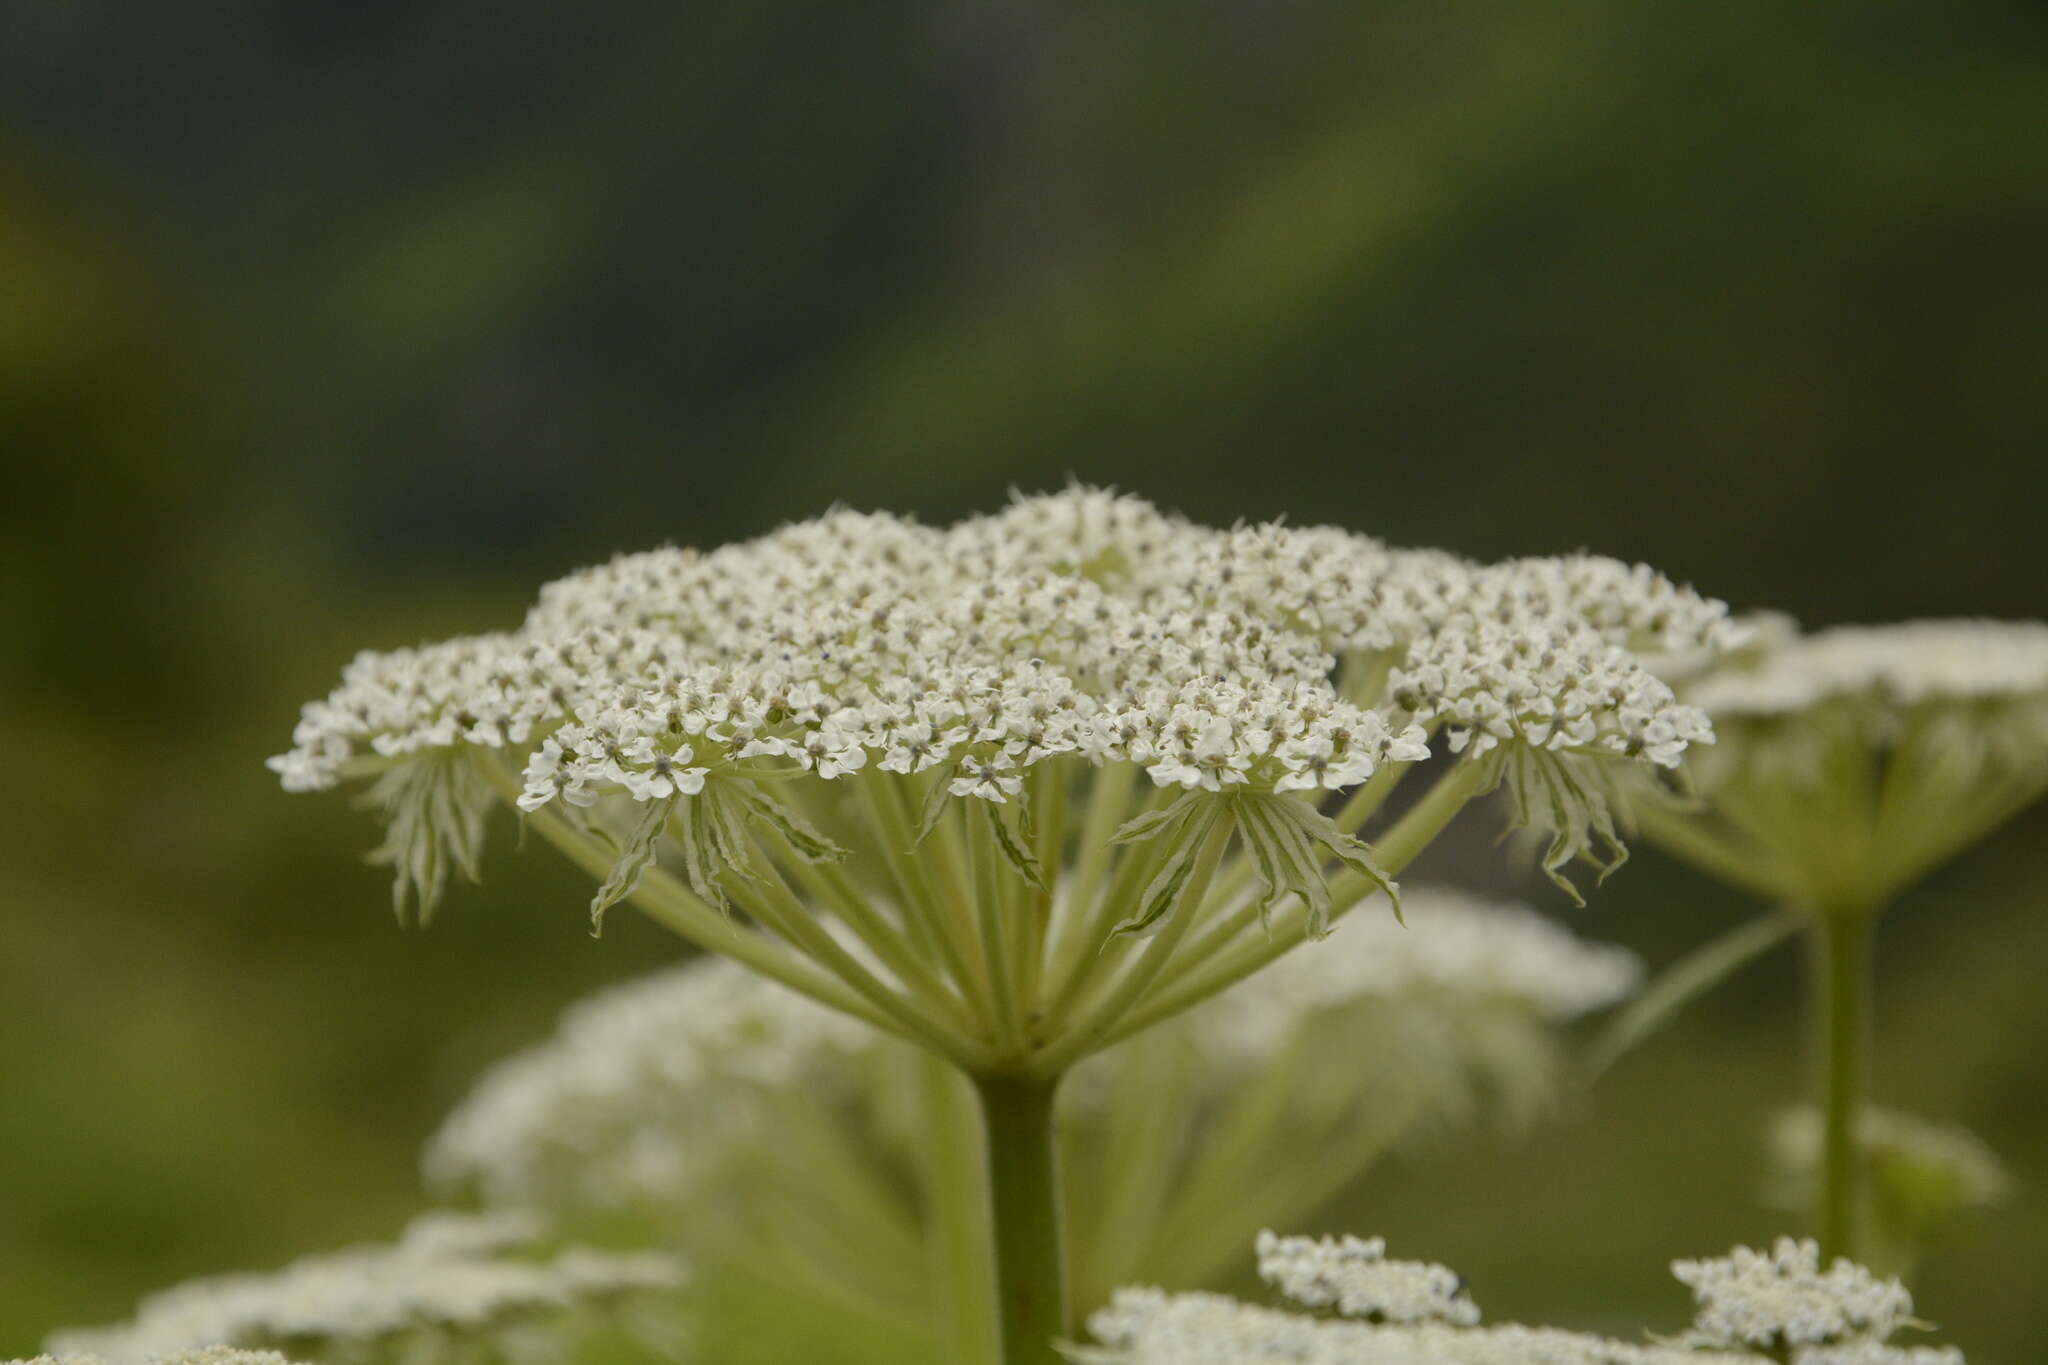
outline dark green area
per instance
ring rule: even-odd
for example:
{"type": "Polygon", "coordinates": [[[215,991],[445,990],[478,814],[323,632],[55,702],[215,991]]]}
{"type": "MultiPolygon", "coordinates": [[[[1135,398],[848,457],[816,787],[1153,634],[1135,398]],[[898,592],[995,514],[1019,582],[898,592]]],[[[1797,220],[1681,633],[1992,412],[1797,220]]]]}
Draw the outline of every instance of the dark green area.
{"type": "MultiPolygon", "coordinates": [[[[352,650],[510,623],[541,580],[616,549],[744,536],[838,500],[945,517],[1072,476],[1120,484],[1209,520],[1288,514],[1482,555],[1588,547],[1653,563],[1728,598],[1826,623],[1941,613],[2048,617],[2048,421],[2041,398],[2048,241],[2048,18],[2037,4],[1598,0],[1532,6],[1221,0],[1195,5],[486,4],[191,0],[174,5],[15,4],[0,15],[0,754],[0,1354],[28,1352],[49,1325],[109,1317],[168,1280],[392,1232],[415,1201],[414,1147],[481,1064],[540,1032],[563,1002],[678,951],[632,916],[587,939],[583,883],[542,849],[507,851],[423,933],[392,924],[367,815],[279,792],[260,764],[352,650]]],[[[1630,1329],[1684,1318],[1663,1261],[1770,1235],[1784,1218],[1755,1202],[1763,1121],[1799,1084],[1796,970],[1781,954],[1711,1000],[1524,1146],[1461,1139],[1377,1180],[1332,1219],[1467,1271],[1489,1313],[1630,1329]]],[[[1878,1097],[1970,1123],[2015,1163],[2022,1192],[1926,1260],[1921,1306],[1979,1361],[2032,1359],[2048,1327],[2033,1281],[2045,1245],[2048,817],[2038,810],[1902,904],[1880,940],[1878,1097]]],[[[1646,855],[1575,922],[1667,962],[1746,908],[1646,855]]],[[[1504,885],[1481,820],[1430,870],[1471,884],[1504,885]]]]}

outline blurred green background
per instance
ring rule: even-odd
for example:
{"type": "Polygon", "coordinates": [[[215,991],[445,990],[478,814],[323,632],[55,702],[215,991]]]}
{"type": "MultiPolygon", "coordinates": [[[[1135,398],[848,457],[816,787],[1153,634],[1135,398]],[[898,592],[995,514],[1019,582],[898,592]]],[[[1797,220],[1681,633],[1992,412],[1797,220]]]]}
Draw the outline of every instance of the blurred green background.
{"type": "MultiPolygon", "coordinates": [[[[564,1002],[679,951],[632,916],[590,941],[575,873],[506,847],[425,933],[393,925],[366,815],[280,792],[261,764],[353,650],[512,623],[539,582],[616,549],[742,537],[840,501],[945,518],[1074,476],[1122,486],[1205,519],[1322,519],[1481,556],[1587,548],[1649,561],[1743,606],[1775,605],[1816,624],[1934,613],[2047,617],[2048,10],[2035,3],[1572,0],[1544,5],[1227,0],[1182,4],[483,3],[479,0],[18,0],[0,6],[0,622],[0,1355],[29,1353],[50,1326],[119,1316],[149,1287],[393,1231],[416,1202],[415,1147],[482,1064],[542,1032],[564,1002]]],[[[1327,1219],[1465,1270],[1488,1314],[1619,1329],[1683,1322],[1665,1260],[1770,1236],[1786,1220],[1757,1200],[1765,1119],[1800,1086],[1795,961],[1783,953],[1742,977],[1526,1143],[1473,1136],[1383,1171],[1327,1219]]],[[[2039,1359],[2048,1171],[2048,810],[2036,810],[1901,905],[1882,941],[1880,1098],[1971,1124],[2015,1164],[2021,1193],[1928,1258],[1920,1305],[1979,1361],[2039,1359]]],[[[1666,962],[1749,908],[1646,852],[1571,922],[1666,962]]],[[[1428,872],[1565,907],[1506,871],[1477,818],[1428,872]]]]}

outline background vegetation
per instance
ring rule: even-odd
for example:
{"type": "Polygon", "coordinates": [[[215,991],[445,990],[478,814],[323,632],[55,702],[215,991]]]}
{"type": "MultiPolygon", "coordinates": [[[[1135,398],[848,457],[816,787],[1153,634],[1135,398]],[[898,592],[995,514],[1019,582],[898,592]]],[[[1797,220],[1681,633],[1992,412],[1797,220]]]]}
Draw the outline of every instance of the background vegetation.
{"type": "MultiPolygon", "coordinates": [[[[2048,428],[2039,394],[2048,234],[2048,16],[2020,0],[1506,4],[1208,0],[1188,6],[607,1],[553,10],[457,0],[184,0],[175,6],[17,3],[0,8],[0,621],[0,997],[0,1354],[28,1353],[51,1325],[119,1316],[148,1287],[393,1231],[416,1201],[415,1146],[483,1063],[539,1034],[565,1001],[675,955],[676,945],[628,916],[591,942],[574,873],[504,849],[426,933],[393,926],[367,817],[280,794],[261,764],[351,651],[511,622],[540,581],[616,549],[741,537],[839,500],[945,517],[1077,474],[1210,518],[1323,519],[1482,556],[1593,547],[1818,624],[1937,613],[2048,617],[2048,428]]],[[[1526,1143],[1468,1138],[1386,1170],[1326,1219],[1466,1270],[1490,1315],[1630,1330],[1683,1317],[1663,1261],[1770,1235],[1786,1218],[1757,1201],[1765,1118],[1799,1086],[1790,957],[1753,970],[1526,1143]]],[[[2036,1271],[2048,1234],[2046,810],[2037,810],[1903,904],[1882,942],[1880,1098],[1973,1125],[2016,1165],[2021,1194],[1927,1260],[1920,1302],[1977,1361],[2030,1359],[2048,1332],[2036,1271]]],[[[1750,908],[1644,853],[1573,924],[1665,961],[1750,908]]],[[[1477,832],[1426,870],[1494,890],[1512,885],[1477,832]]]]}

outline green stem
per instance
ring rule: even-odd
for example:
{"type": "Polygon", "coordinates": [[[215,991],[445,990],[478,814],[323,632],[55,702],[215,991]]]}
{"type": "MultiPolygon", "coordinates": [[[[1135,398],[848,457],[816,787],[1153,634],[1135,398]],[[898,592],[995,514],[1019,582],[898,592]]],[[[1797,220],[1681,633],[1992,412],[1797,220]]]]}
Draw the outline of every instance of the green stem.
{"type": "Polygon", "coordinates": [[[1823,910],[1816,915],[1811,931],[1815,1059],[1823,1126],[1818,1234],[1824,1264],[1836,1257],[1861,1258],[1864,1217],[1864,1165],[1857,1130],[1867,1091],[1871,1048],[1870,1000],[1875,914],[1823,910]]]}
{"type": "Polygon", "coordinates": [[[1053,1113],[1057,1081],[1013,1075],[982,1075],[975,1078],[984,1114],[996,1261],[996,1280],[1004,1365],[1062,1365],[1062,1355],[1054,1343],[1071,1335],[1058,1197],[1058,1178],[1053,1113]]]}
{"type": "Polygon", "coordinates": [[[1588,1048],[1582,1061],[1582,1072],[1588,1083],[1599,1078],[1620,1058],[1675,1018],[1687,1005],[1751,961],[1794,934],[1805,919],[1798,911],[1786,909],[1751,920],[1692,952],[1664,971],[1611,1020],[1588,1048]]]}

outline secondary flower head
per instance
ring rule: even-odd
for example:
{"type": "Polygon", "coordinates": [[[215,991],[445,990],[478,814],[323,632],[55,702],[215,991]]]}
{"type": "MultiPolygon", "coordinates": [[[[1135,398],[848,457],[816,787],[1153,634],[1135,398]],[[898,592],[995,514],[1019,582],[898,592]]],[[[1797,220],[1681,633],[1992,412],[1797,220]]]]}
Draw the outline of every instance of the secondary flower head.
{"type": "Polygon", "coordinates": [[[856,1062],[885,1036],[724,959],[706,958],[604,992],[570,1010],[550,1043],[509,1059],[490,1071],[435,1135],[423,1163],[429,1181],[440,1186],[470,1185],[494,1206],[581,1209],[686,1208],[737,1159],[770,1137],[779,1096],[828,1094],[842,1099],[855,1083],[856,1062]]]}
{"type": "MultiPolygon", "coordinates": [[[[1526,905],[1497,902],[1448,888],[1422,887],[1407,892],[1408,924],[1377,916],[1347,920],[1315,951],[1292,954],[1186,1016],[1179,1027],[1196,1043],[1218,1086],[1236,1085],[1268,1065],[1295,1037],[1311,1031],[1355,1049],[1364,1044],[1369,1031],[1428,1034],[1449,1040],[1460,1028],[1511,1017],[1527,1026],[1560,1025],[1626,999],[1641,984],[1642,962],[1626,949],[1584,941],[1526,905]]],[[[1404,1051],[1428,1050],[1419,1035],[1404,1051]]]]}
{"type": "Polygon", "coordinates": [[[1462,1277],[1437,1264],[1386,1259],[1383,1238],[1364,1239],[1348,1235],[1338,1238],[1282,1237],[1269,1231],[1261,1231],[1255,1244],[1260,1277],[1293,1302],[1312,1308],[1329,1308],[1346,1318],[1398,1324],[1440,1322],[1469,1327],[1480,1320],[1479,1307],[1468,1297],[1462,1277]]]}
{"type": "MultiPolygon", "coordinates": [[[[1667,840],[1676,852],[1722,849],[1712,865],[1737,869],[1754,890],[1826,908],[1872,910],[2048,790],[2048,623],[1940,620],[1829,629],[1802,637],[1784,623],[1769,623],[1756,650],[1732,656],[1681,683],[1683,695],[1712,716],[1720,742],[1691,767],[1707,813],[1667,840]]],[[[1671,833],[1670,822],[1652,807],[1646,822],[1654,838],[1671,833]]]]}
{"type": "Polygon", "coordinates": [[[1704,1346],[1766,1350],[1882,1343],[1911,1320],[1912,1298],[1900,1282],[1880,1280],[1863,1267],[1840,1259],[1823,1271],[1816,1242],[1781,1237],[1767,1253],[1740,1246],[1723,1258],[1674,1261],[1671,1273],[1694,1292],[1699,1309],[1688,1341],[1704,1346]]]}
{"type": "MultiPolygon", "coordinates": [[[[284,1346],[301,1356],[368,1346],[416,1354],[420,1360],[457,1359],[566,1343],[585,1315],[679,1287],[683,1275],[675,1260],[659,1255],[615,1255],[574,1248],[540,1260],[530,1255],[538,1231],[530,1220],[512,1213],[485,1216],[429,1215],[415,1221],[397,1243],[305,1257],[278,1271],[215,1276],[161,1291],[144,1300],[131,1323],[56,1333],[48,1343],[55,1354],[96,1356],[111,1365],[129,1365],[215,1343],[254,1348],[284,1346]]],[[[180,1365],[258,1365],[254,1361],[193,1359],[180,1365]]]]}
{"type": "MultiPolygon", "coordinates": [[[[1232,885],[1231,846],[1263,887],[1258,916],[1280,951],[1393,882],[1357,833],[1396,779],[1436,750],[1457,757],[1451,787],[1396,844],[1403,863],[1466,798],[1505,784],[1523,821],[1549,830],[1551,875],[1579,856],[1608,869],[1622,856],[1611,811],[1616,771],[1670,769],[1711,730],[1645,663],[1656,655],[1714,650],[1734,638],[1723,606],[1644,569],[1585,555],[1478,565],[1441,552],[1400,550],[1337,528],[1203,527],[1111,493],[1073,488],[946,528],[842,510],[708,553],[675,548],[625,556],[546,586],[519,629],[357,657],[332,695],[306,707],[290,750],[271,763],[295,791],[366,777],[386,820],[397,902],[431,908],[452,867],[474,872],[488,810],[503,800],[602,880],[593,915],[628,896],[687,935],[824,1001],[935,1046],[966,1066],[1065,1065],[1115,1033],[1097,1013],[1165,1003],[1188,956],[1174,957],[1213,885],[1232,885]],[[1149,935],[1172,922],[1157,951],[1101,953],[1111,934],[1149,935]],[[717,915],[738,904],[756,926],[735,931],[717,915]],[[943,923],[964,902],[986,923],[943,923]]],[[[1249,923],[1213,965],[1219,983],[1259,953],[1249,923]]]]}
{"type": "Polygon", "coordinates": [[[1770,1365],[1964,1365],[1953,1348],[1894,1347],[1885,1338],[1909,1320],[1910,1303],[1895,1283],[1885,1285],[1846,1261],[1821,1274],[1811,1245],[1782,1241],[1769,1256],[1742,1248],[1722,1260],[1674,1263],[1674,1274],[1695,1289],[1701,1309],[1690,1333],[1675,1343],[1638,1344],[1582,1333],[1516,1325],[1481,1326],[1458,1277],[1440,1267],[1385,1262],[1378,1240],[1278,1238],[1266,1233],[1260,1240],[1261,1272],[1288,1298],[1318,1314],[1248,1305],[1219,1295],[1125,1288],[1088,1323],[1098,1345],[1067,1348],[1076,1365],[1533,1365],[1770,1365]]]}
{"type": "MultiPolygon", "coordinates": [[[[216,1346],[181,1350],[145,1357],[142,1365],[293,1365],[285,1356],[273,1351],[260,1351],[216,1346]]],[[[9,1361],[5,1365],[108,1365],[99,1356],[73,1354],[60,1356],[43,1355],[26,1360],[9,1361]]]]}

